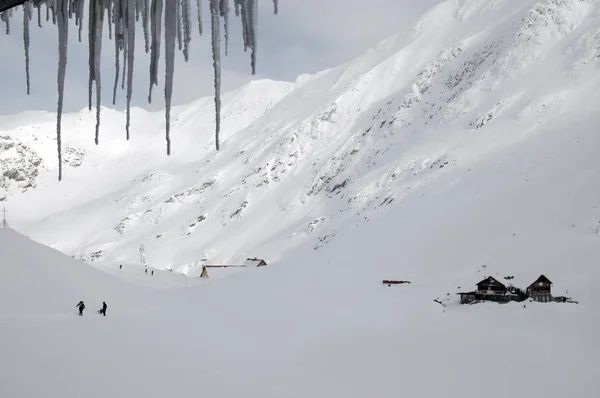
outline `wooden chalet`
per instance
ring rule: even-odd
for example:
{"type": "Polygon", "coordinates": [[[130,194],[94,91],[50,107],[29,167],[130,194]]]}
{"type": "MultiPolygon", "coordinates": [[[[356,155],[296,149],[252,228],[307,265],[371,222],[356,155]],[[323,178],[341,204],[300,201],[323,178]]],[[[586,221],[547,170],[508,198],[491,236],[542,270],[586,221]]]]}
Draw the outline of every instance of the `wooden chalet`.
{"type": "MultiPolygon", "coordinates": [[[[472,291],[456,293],[460,296],[460,304],[468,304],[483,301],[490,301],[502,303],[506,303],[512,301],[520,302],[529,299],[538,302],[573,302],[569,297],[563,296],[552,296],[552,290],[553,282],[548,279],[543,273],[523,290],[516,285],[521,281],[525,283],[526,279],[517,279],[513,276],[505,276],[495,273],[494,276],[488,276],[476,284],[477,289],[472,291]]],[[[526,285],[524,283],[520,286],[526,285]]]]}
{"type": "Polygon", "coordinates": [[[457,293],[461,298],[460,300],[461,304],[468,304],[483,301],[491,301],[501,303],[507,303],[511,301],[522,301],[527,298],[523,291],[515,287],[510,283],[501,282],[499,279],[511,280],[511,277],[503,278],[496,278],[491,276],[490,275],[476,284],[477,288],[476,290],[468,292],[461,292],[457,293]]]}
{"type": "Polygon", "coordinates": [[[554,301],[551,289],[553,284],[546,276],[542,274],[532,283],[527,287],[526,291],[529,297],[535,301],[542,302],[547,302],[554,301]]]}

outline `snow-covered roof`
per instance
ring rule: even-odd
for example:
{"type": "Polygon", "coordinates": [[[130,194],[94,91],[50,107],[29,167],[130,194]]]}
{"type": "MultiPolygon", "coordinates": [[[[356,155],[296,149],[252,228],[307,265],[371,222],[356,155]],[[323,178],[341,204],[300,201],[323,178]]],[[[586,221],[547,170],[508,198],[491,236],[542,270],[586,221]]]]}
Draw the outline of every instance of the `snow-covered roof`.
{"type": "Polygon", "coordinates": [[[550,276],[544,273],[541,269],[534,267],[527,269],[522,269],[510,270],[510,268],[505,268],[509,271],[499,271],[497,267],[493,267],[486,265],[478,268],[472,275],[459,285],[461,292],[467,292],[475,290],[478,283],[489,277],[492,277],[507,287],[513,286],[524,290],[534,282],[542,275],[546,276],[553,284],[552,287],[555,288],[554,282],[550,276]]]}
{"type": "MultiPolygon", "coordinates": [[[[250,267],[254,267],[258,266],[259,263],[265,260],[258,258],[247,258],[244,263],[245,266],[250,267]]],[[[266,260],[265,263],[266,265],[266,260]]]]}

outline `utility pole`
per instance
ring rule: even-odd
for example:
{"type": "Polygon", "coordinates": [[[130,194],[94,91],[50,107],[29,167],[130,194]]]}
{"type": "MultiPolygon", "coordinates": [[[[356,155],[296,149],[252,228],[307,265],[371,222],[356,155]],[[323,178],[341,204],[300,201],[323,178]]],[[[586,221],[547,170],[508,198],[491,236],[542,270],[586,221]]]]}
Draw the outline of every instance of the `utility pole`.
{"type": "Polygon", "coordinates": [[[0,228],[10,228],[6,218],[6,214],[7,212],[6,207],[4,207],[3,212],[3,219],[1,225],[0,223],[0,228]]]}
{"type": "Polygon", "coordinates": [[[146,266],[147,268],[145,257],[145,246],[142,244],[140,244],[139,249],[139,256],[140,262],[141,264],[146,266]]]}

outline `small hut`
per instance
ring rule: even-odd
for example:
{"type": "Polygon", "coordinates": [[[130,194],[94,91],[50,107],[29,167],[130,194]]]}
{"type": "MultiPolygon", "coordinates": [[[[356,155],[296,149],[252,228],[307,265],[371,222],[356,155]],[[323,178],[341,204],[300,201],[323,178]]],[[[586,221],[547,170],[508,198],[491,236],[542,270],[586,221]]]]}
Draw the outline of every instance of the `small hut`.
{"type": "Polygon", "coordinates": [[[245,266],[250,267],[260,267],[268,265],[264,259],[260,259],[255,257],[256,258],[247,258],[244,264],[245,266]]]}

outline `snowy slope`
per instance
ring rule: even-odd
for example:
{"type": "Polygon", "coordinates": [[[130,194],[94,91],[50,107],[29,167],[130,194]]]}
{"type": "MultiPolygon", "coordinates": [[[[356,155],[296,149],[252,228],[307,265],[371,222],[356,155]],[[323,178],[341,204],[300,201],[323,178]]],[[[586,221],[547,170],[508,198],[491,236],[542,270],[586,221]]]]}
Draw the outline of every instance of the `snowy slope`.
{"type": "MultiPolygon", "coordinates": [[[[596,1],[465,0],[442,3],[412,27],[349,64],[282,86],[280,98],[231,131],[220,154],[210,149],[210,133],[202,134],[191,116],[188,126],[173,126],[176,157],[160,159],[163,150],[159,126],[138,125],[129,145],[119,139],[118,118],[94,156],[68,172],[60,185],[53,184],[53,146],[42,142],[35,148],[44,161],[36,188],[7,195],[12,225],[39,241],[92,262],[93,268],[40,246],[12,232],[0,232],[0,353],[0,395],[13,397],[206,396],[289,397],[505,397],[509,395],[556,398],[598,396],[600,301],[596,289],[600,251],[600,165],[596,115],[599,105],[600,3],[596,1]],[[458,305],[455,294],[491,273],[516,276],[522,288],[542,273],[554,281],[554,295],[566,294],[579,302],[458,305]],[[251,255],[266,258],[268,267],[244,269],[222,278],[197,279],[202,263],[238,263],[251,255]],[[136,267],[139,243],[146,245],[148,262],[157,269],[172,268],[190,275],[158,271],[152,278],[136,267]],[[112,293],[106,319],[93,314],[94,307],[112,293]],[[72,307],[84,297],[92,311],[79,319],[72,307]],[[38,310],[29,304],[43,301],[46,288],[57,296],[38,310]],[[407,279],[412,283],[388,288],[381,279],[407,279]],[[19,313],[18,300],[25,300],[32,316],[19,313]],[[432,300],[444,300],[445,310],[432,300]]],[[[35,128],[19,118],[0,119],[6,135],[33,143],[18,130],[35,128]]]]}
{"type": "MultiPolygon", "coordinates": [[[[80,262],[78,274],[69,268],[74,260],[54,253],[45,263],[49,288],[55,289],[54,282],[68,278],[80,291],[68,286],[42,310],[19,311],[18,299],[26,295],[41,302],[45,289],[30,283],[37,277],[28,271],[32,258],[46,258],[52,252],[11,231],[0,231],[0,300],[0,344],[5,360],[0,361],[0,392],[3,396],[98,397],[189,395],[268,397],[326,397],[415,396],[476,397],[482,395],[499,398],[515,392],[526,396],[565,397],[598,396],[597,371],[599,364],[600,301],[594,287],[600,276],[596,263],[599,253],[598,236],[589,229],[597,218],[600,170],[595,149],[600,144],[589,107],[583,106],[571,119],[546,130],[543,141],[533,135],[519,145],[480,160],[473,169],[458,166],[449,171],[443,183],[422,185],[384,216],[351,230],[317,252],[309,246],[295,250],[277,265],[244,270],[224,279],[203,281],[196,277],[188,290],[146,292],[136,282],[124,295],[104,298],[124,282],[96,276],[97,271],[80,262]],[[448,300],[446,311],[433,302],[480,274],[482,263],[502,274],[546,274],[581,304],[538,303],[484,304],[462,307],[448,300]],[[83,297],[90,308],[105,299],[110,307],[106,319],[90,311],[81,319],[67,306],[83,297]],[[382,278],[409,279],[412,284],[389,288],[380,283],[382,278]],[[563,134],[567,125],[573,133],[563,134]]],[[[131,282],[128,269],[109,273],[131,282]]]]}
{"type": "Polygon", "coordinates": [[[526,138],[540,133],[579,106],[577,101],[596,102],[594,91],[598,85],[598,2],[581,0],[515,1],[448,1],[433,9],[408,30],[379,44],[377,48],[345,65],[308,77],[302,76],[296,84],[267,82],[255,83],[230,96],[247,98],[246,102],[232,100],[226,111],[224,149],[217,154],[212,148],[210,98],[181,110],[173,125],[175,156],[165,158],[161,116],[138,117],[131,143],[124,142],[120,126],[122,115],[104,113],[100,148],[92,148],[93,116],[86,112],[72,116],[69,136],[82,136],[67,156],[83,165],[67,170],[64,184],[55,184],[55,150],[50,137],[36,146],[31,133],[45,128],[21,117],[0,120],[3,134],[36,150],[45,163],[35,189],[22,194],[13,189],[7,199],[17,221],[34,238],[84,260],[135,262],[139,243],[147,246],[149,259],[157,268],[178,270],[198,276],[201,263],[238,263],[251,255],[278,261],[294,248],[309,245],[318,249],[337,236],[400,203],[419,186],[436,182],[459,164],[468,167],[493,153],[509,148],[526,138]]]}

